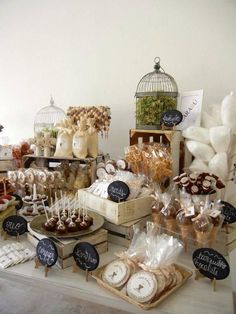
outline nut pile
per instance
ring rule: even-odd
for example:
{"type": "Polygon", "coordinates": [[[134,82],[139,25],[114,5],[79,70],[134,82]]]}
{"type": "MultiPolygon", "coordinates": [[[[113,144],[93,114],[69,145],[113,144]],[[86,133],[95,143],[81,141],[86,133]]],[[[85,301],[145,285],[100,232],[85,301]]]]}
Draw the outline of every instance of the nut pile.
{"type": "Polygon", "coordinates": [[[71,117],[72,120],[75,125],[79,121],[80,121],[81,117],[91,118],[95,118],[95,127],[97,131],[102,133],[103,136],[103,132],[104,132],[106,136],[109,130],[109,129],[111,117],[110,114],[110,108],[106,106],[97,106],[99,107],[91,106],[70,106],[67,111],[67,116],[71,117]]]}

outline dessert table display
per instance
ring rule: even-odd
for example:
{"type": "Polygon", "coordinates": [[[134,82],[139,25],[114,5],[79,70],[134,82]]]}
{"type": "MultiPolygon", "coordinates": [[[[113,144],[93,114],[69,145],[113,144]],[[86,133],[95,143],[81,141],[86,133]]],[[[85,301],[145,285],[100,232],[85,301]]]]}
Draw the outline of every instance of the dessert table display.
{"type": "Polygon", "coordinates": [[[209,313],[233,313],[233,304],[230,277],[230,268],[227,255],[236,245],[236,208],[223,197],[229,174],[235,175],[236,171],[230,168],[231,156],[230,149],[236,139],[230,135],[235,133],[230,113],[233,109],[234,98],[231,93],[216,110],[224,112],[221,122],[217,112],[212,118],[204,114],[204,126],[200,126],[200,103],[196,112],[181,112],[181,105],[177,104],[178,89],[175,80],[160,67],[160,59],[155,59],[154,71],[144,76],[138,84],[136,94],[136,128],[129,131],[130,141],[129,146],[124,148],[123,156],[116,160],[99,152],[99,134],[107,139],[111,121],[110,107],[104,106],[70,106],[66,113],[51,101],[49,106],[41,109],[35,117],[34,137],[14,148],[13,153],[18,169],[8,170],[8,179],[0,180],[0,221],[1,232],[0,245],[0,274],[4,278],[42,286],[50,286],[51,291],[60,291],[66,294],[133,313],[143,313],[148,310],[152,313],[209,313]],[[23,209],[16,212],[14,191],[22,197],[23,209]],[[181,125],[186,117],[194,124],[183,131],[181,125]]]}

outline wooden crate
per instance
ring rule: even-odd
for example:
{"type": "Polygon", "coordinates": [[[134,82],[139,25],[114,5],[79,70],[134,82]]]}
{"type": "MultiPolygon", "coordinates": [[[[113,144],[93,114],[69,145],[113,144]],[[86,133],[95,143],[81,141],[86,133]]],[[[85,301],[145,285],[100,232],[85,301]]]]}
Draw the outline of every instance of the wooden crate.
{"type": "Polygon", "coordinates": [[[0,173],[5,176],[7,175],[7,171],[13,170],[17,169],[16,168],[15,160],[12,158],[0,158],[0,173]]]}
{"type": "MultiPolygon", "coordinates": [[[[88,242],[92,244],[92,245],[96,245],[102,243],[107,242],[108,239],[107,234],[108,234],[107,230],[101,228],[93,233],[79,237],[73,238],[51,238],[55,244],[58,252],[58,256],[62,259],[64,259],[72,255],[75,245],[81,242],[88,242]]],[[[46,236],[35,232],[28,225],[29,232],[27,235],[29,241],[35,246],[37,246],[38,241],[43,238],[46,238],[46,236]]]]}
{"type": "Polygon", "coordinates": [[[98,212],[100,215],[104,216],[106,220],[113,223],[117,225],[131,221],[151,214],[151,207],[153,202],[153,198],[149,196],[118,203],[112,201],[95,195],[81,188],[78,192],[80,198],[84,200],[84,205],[87,209],[98,212]]]}
{"type": "Polygon", "coordinates": [[[119,235],[127,239],[132,239],[134,227],[138,227],[141,230],[145,229],[147,220],[148,221],[152,221],[152,217],[151,215],[147,215],[147,216],[125,223],[121,224],[122,225],[117,225],[105,220],[105,222],[103,226],[103,228],[107,230],[108,232],[119,235]]]}
{"type": "Polygon", "coordinates": [[[146,142],[156,142],[165,144],[170,147],[171,155],[173,161],[172,168],[173,173],[173,177],[178,175],[185,170],[183,169],[188,167],[192,161],[192,157],[191,155],[185,146],[181,131],[167,130],[148,130],[130,129],[130,145],[140,144],[146,142]]]}
{"type": "MultiPolygon", "coordinates": [[[[74,260],[73,256],[69,256],[69,257],[63,259],[60,257],[59,256],[56,265],[57,266],[61,269],[64,269],[72,266],[74,262],[74,260]]],[[[94,245],[98,253],[98,254],[102,254],[108,251],[108,241],[97,244],[94,245]]]]}
{"type": "Polygon", "coordinates": [[[0,232],[2,231],[2,227],[3,221],[6,220],[4,219],[8,217],[16,214],[16,210],[15,205],[16,204],[9,206],[7,209],[1,212],[0,213],[0,232]]]}

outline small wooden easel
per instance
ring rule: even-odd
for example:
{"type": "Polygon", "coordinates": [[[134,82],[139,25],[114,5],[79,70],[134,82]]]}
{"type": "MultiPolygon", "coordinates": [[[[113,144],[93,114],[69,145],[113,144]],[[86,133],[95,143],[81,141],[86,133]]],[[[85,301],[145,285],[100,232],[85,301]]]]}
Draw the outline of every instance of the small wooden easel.
{"type": "MultiPolygon", "coordinates": [[[[195,270],[195,280],[197,280],[201,278],[205,278],[203,277],[208,278],[206,277],[199,272],[199,270],[195,270]]],[[[216,292],[216,278],[212,279],[210,279],[213,286],[213,291],[216,292]]]]}
{"type": "Polygon", "coordinates": [[[48,273],[50,267],[46,266],[45,266],[41,263],[37,257],[34,259],[35,263],[35,267],[33,268],[37,269],[41,266],[43,266],[44,267],[45,277],[47,277],[48,273]]]}
{"type": "MultiPolygon", "coordinates": [[[[2,238],[3,236],[4,241],[7,240],[9,235],[8,235],[6,231],[2,230],[1,233],[2,238]]],[[[20,242],[20,237],[19,233],[17,233],[16,238],[17,241],[20,242]]]]}
{"type": "MultiPolygon", "coordinates": [[[[73,261],[72,270],[73,273],[75,273],[79,272],[80,269],[77,265],[75,261],[73,261]]],[[[88,282],[88,279],[89,273],[88,269],[85,270],[86,274],[86,282],[88,282]]]]}

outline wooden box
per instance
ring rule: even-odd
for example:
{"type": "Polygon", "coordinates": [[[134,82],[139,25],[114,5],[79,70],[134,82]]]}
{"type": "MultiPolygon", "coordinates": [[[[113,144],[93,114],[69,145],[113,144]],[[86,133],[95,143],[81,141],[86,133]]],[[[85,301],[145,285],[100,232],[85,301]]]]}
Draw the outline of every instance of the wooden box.
{"type": "MultiPolygon", "coordinates": [[[[79,238],[51,238],[55,244],[58,252],[58,259],[57,263],[58,267],[64,269],[64,268],[72,266],[73,262],[73,258],[72,255],[75,245],[81,242],[88,242],[94,245],[98,251],[99,254],[106,252],[108,249],[108,234],[107,230],[103,229],[99,229],[99,230],[91,234],[83,236],[79,238]]],[[[44,235],[42,235],[35,232],[29,227],[29,232],[27,236],[28,241],[36,247],[39,240],[47,237],[44,235]]]]}
{"type": "Polygon", "coordinates": [[[101,215],[105,217],[106,220],[113,223],[117,225],[131,221],[151,214],[151,207],[153,202],[153,198],[149,196],[144,197],[123,202],[117,203],[112,201],[95,195],[82,189],[78,191],[79,196],[84,200],[84,206],[89,210],[95,211],[101,215]]]}
{"type": "Polygon", "coordinates": [[[1,212],[0,213],[0,231],[2,231],[2,226],[3,222],[5,219],[6,218],[12,215],[15,215],[16,213],[15,204],[10,206],[7,209],[1,212]]]}
{"type": "Polygon", "coordinates": [[[128,248],[130,245],[131,241],[133,237],[133,233],[134,227],[138,227],[141,230],[145,230],[147,221],[151,221],[152,219],[151,215],[149,215],[142,218],[118,225],[116,225],[107,221],[105,221],[103,228],[107,230],[108,232],[108,242],[126,247],[128,248]]]}
{"type": "MultiPolygon", "coordinates": [[[[62,258],[59,256],[56,264],[59,268],[64,269],[73,266],[74,260],[73,256],[65,257],[67,258],[62,258]]],[[[103,243],[96,244],[94,245],[98,253],[99,254],[100,254],[104,253],[108,251],[108,242],[101,242],[103,243]]]]}
{"type": "Polygon", "coordinates": [[[148,130],[130,129],[130,145],[140,144],[146,142],[154,142],[166,144],[170,147],[171,155],[173,161],[172,168],[173,173],[173,177],[178,175],[182,172],[184,168],[187,168],[190,164],[192,160],[192,156],[191,155],[185,146],[181,131],[169,130],[148,130]]]}

